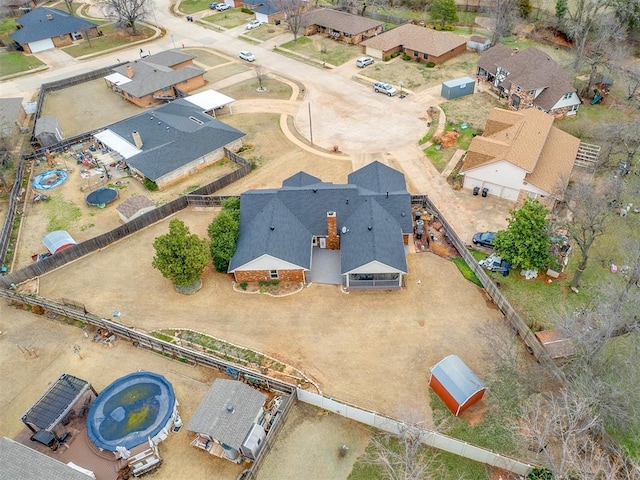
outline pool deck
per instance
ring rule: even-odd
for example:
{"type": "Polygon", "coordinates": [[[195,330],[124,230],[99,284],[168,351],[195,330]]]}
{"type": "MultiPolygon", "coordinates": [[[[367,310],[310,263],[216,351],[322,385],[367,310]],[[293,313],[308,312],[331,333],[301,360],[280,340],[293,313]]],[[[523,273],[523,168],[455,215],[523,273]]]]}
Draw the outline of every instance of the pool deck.
{"type": "Polygon", "coordinates": [[[127,463],[121,460],[117,460],[114,453],[106,451],[99,453],[96,447],[91,445],[86,433],[86,418],[77,417],[72,419],[66,427],[66,431],[72,434],[55,452],[43,445],[30,439],[33,433],[25,427],[15,440],[20,443],[63,463],[73,462],[75,464],[92,471],[95,475],[97,480],[116,480],[118,476],[118,470],[127,463]]]}

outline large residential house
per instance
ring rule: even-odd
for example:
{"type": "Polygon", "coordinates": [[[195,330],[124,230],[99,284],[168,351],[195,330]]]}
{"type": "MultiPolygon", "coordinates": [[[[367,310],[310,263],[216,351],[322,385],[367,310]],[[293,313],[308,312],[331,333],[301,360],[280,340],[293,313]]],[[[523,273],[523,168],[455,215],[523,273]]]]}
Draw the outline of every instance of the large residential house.
{"type": "Polygon", "coordinates": [[[141,179],[146,178],[156,183],[160,189],[187,177],[225,157],[225,148],[236,152],[241,146],[244,133],[204,113],[202,108],[185,99],[179,99],[157,108],[124,120],[110,126],[94,135],[97,140],[112,150],[130,169],[134,177],[141,179]]]}
{"type": "Polygon", "coordinates": [[[156,105],[182,97],[181,93],[193,91],[205,85],[204,75],[205,71],[192,64],[195,56],[178,50],[170,50],[142,58],[114,68],[112,73],[104,78],[109,88],[131,102],[141,107],[156,105]]]}
{"type": "Polygon", "coordinates": [[[377,20],[327,8],[322,8],[305,12],[301,19],[301,26],[303,27],[305,36],[310,36],[316,34],[326,35],[330,38],[350,44],[358,44],[365,39],[384,32],[384,23],[377,20]]]}
{"type": "Polygon", "coordinates": [[[467,40],[463,37],[449,32],[442,32],[412,24],[405,24],[360,42],[363,47],[363,52],[375,58],[384,59],[395,53],[400,52],[419,62],[432,62],[436,64],[440,64],[466,51],[467,40]]]}
{"type": "Polygon", "coordinates": [[[491,83],[498,93],[500,97],[506,99],[510,108],[514,110],[521,110],[529,108],[536,108],[557,118],[576,115],[582,102],[568,75],[544,52],[535,48],[528,48],[521,51],[499,44],[490,48],[483,53],[478,62],[477,75],[491,83]]]}
{"type": "Polygon", "coordinates": [[[92,38],[98,36],[97,25],[85,19],[74,16],[64,11],[47,7],[37,7],[17,19],[18,30],[8,35],[27,53],[36,53],[51,49],[70,45],[75,41],[80,40],[88,36],[92,38]]]}
{"type": "Polygon", "coordinates": [[[464,175],[464,189],[487,189],[488,194],[514,201],[523,202],[526,197],[536,198],[552,208],[556,200],[561,199],[566,188],[581,144],[579,139],[553,126],[554,117],[535,109],[517,111],[495,108],[490,112],[483,135],[474,137],[465,155],[460,173],[464,175]]]}
{"type": "Polygon", "coordinates": [[[280,189],[250,190],[241,195],[239,236],[235,253],[231,260],[228,271],[234,274],[236,282],[281,280],[285,281],[341,284],[344,288],[372,289],[376,288],[393,289],[402,287],[407,268],[405,248],[412,234],[411,202],[403,174],[379,162],[374,162],[348,175],[348,184],[327,183],[302,171],[285,180],[280,189]]]}

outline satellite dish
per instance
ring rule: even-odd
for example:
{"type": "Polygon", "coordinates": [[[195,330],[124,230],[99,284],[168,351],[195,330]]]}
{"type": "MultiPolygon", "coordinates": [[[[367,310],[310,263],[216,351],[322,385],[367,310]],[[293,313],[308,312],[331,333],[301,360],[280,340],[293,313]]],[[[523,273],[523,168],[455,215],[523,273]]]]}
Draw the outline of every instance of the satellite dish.
{"type": "Polygon", "coordinates": [[[348,230],[347,230],[346,226],[343,226],[341,230],[342,234],[346,234],[348,230]]]}

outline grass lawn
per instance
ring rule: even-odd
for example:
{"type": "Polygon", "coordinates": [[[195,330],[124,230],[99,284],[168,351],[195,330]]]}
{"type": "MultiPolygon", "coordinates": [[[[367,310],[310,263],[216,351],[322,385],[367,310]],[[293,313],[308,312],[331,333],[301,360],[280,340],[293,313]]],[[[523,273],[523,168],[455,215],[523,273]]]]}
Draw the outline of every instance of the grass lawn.
{"type": "Polygon", "coordinates": [[[455,153],[457,149],[461,149],[466,150],[471,142],[472,138],[478,131],[474,128],[469,126],[463,130],[460,123],[454,123],[448,121],[445,127],[445,131],[450,131],[457,130],[460,135],[457,140],[455,145],[447,148],[437,148],[441,146],[434,144],[423,150],[425,154],[439,171],[442,172],[449,162],[455,153]]]}
{"type": "Polygon", "coordinates": [[[197,48],[189,48],[184,50],[184,51],[192,54],[196,56],[193,62],[203,65],[207,68],[213,67],[224,64],[229,62],[228,58],[218,54],[214,53],[209,50],[197,48]]]}
{"type": "Polygon", "coordinates": [[[238,83],[220,90],[220,92],[235,99],[259,98],[288,100],[291,96],[292,92],[292,88],[287,84],[272,78],[267,77],[263,82],[263,86],[267,90],[261,93],[255,91],[258,87],[258,80],[254,78],[238,83]]]}
{"type": "Polygon", "coordinates": [[[211,0],[182,0],[179,4],[178,11],[185,14],[191,14],[199,12],[204,10],[209,9],[209,3],[211,3],[211,0]]]}
{"type": "Polygon", "coordinates": [[[223,28],[228,29],[234,28],[249,22],[255,16],[243,12],[239,9],[232,9],[206,16],[201,19],[202,21],[217,25],[223,28]]]}
{"type": "Polygon", "coordinates": [[[35,57],[26,55],[22,52],[7,52],[5,53],[0,53],[0,76],[10,75],[22,72],[27,72],[32,69],[45,65],[35,57]]]}
{"type": "Polygon", "coordinates": [[[112,24],[101,26],[100,30],[105,34],[97,38],[93,38],[89,41],[84,41],[78,44],[63,48],[63,51],[75,58],[111,49],[117,47],[128,45],[132,43],[150,38],[154,35],[155,31],[143,25],[139,25],[137,29],[137,35],[132,35],[129,30],[124,30],[116,27],[112,24]]]}
{"type": "Polygon", "coordinates": [[[244,36],[256,40],[265,41],[288,32],[285,24],[277,25],[266,24],[258,28],[251,30],[245,31],[244,36]]]}
{"type": "Polygon", "coordinates": [[[204,76],[205,80],[209,83],[214,83],[240,73],[246,72],[249,67],[248,61],[247,65],[234,62],[223,66],[216,68],[210,70],[206,72],[204,76]]]}
{"type": "MultiPolygon", "coordinates": [[[[438,472],[438,478],[441,480],[452,480],[469,479],[480,480],[489,478],[486,467],[481,463],[470,460],[463,457],[427,447],[423,447],[423,452],[429,452],[436,456],[430,465],[429,472],[438,472]]],[[[381,467],[372,462],[372,457],[374,453],[373,443],[370,443],[362,456],[358,458],[347,480],[383,480],[388,478],[381,467]]],[[[395,442],[390,445],[394,446],[395,442]]]]}
{"type": "Polygon", "coordinates": [[[9,34],[17,30],[17,25],[14,18],[0,18],[0,39],[9,44],[14,41],[9,37],[9,34]]]}
{"type": "Polygon", "coordinates": [[[320,35],[315,35],[311,37],[298,37],[297,41],[293,41],[283,44],[282,47],[293,52],[333,65],[339,66],[357,57],[360,52],[358,47],[354,45],[348,45],[344,43],[332,40],[320,35]]]}

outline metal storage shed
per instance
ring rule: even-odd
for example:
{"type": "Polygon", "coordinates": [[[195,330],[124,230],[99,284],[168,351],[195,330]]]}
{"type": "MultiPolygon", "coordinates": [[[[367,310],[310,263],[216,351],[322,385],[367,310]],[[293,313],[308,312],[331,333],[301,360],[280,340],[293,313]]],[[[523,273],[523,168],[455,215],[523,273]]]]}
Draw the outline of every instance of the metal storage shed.
{"type": "Polygon", "coordinates": [[[491,40],[487,38],[479,36],[471,36],[467,44],[467,48],[477,51],[478,53],[487,50],[491,45],[491,40]]]}
{"type": "Polygon", "coordinates": [[[445,82],[442,83],[441,96],[449,100],[457,98],[474,93],[475,84],[475,80],[469,77],[464,77],[462,78],[456,79],[445,82]]]}
{"type": "Polygon", "coordinates": [[[67,231],[62,230],[58,230],[49,233],[44,237],[42,241],[45,246],[50,253],[54,254],[67,248],[77,244],[77,241],[74,240],[67,231]]]}
{"type": "Polygon", "coordinates": [[[443,359],[431,368],[431,375],[429,381],[429,385],[433,390],[443,401],[453,414],[457,416],[472,405],[479,401],[485,393],[486,387],[466,364],[457,355],[450,355],[443,359]]]}

